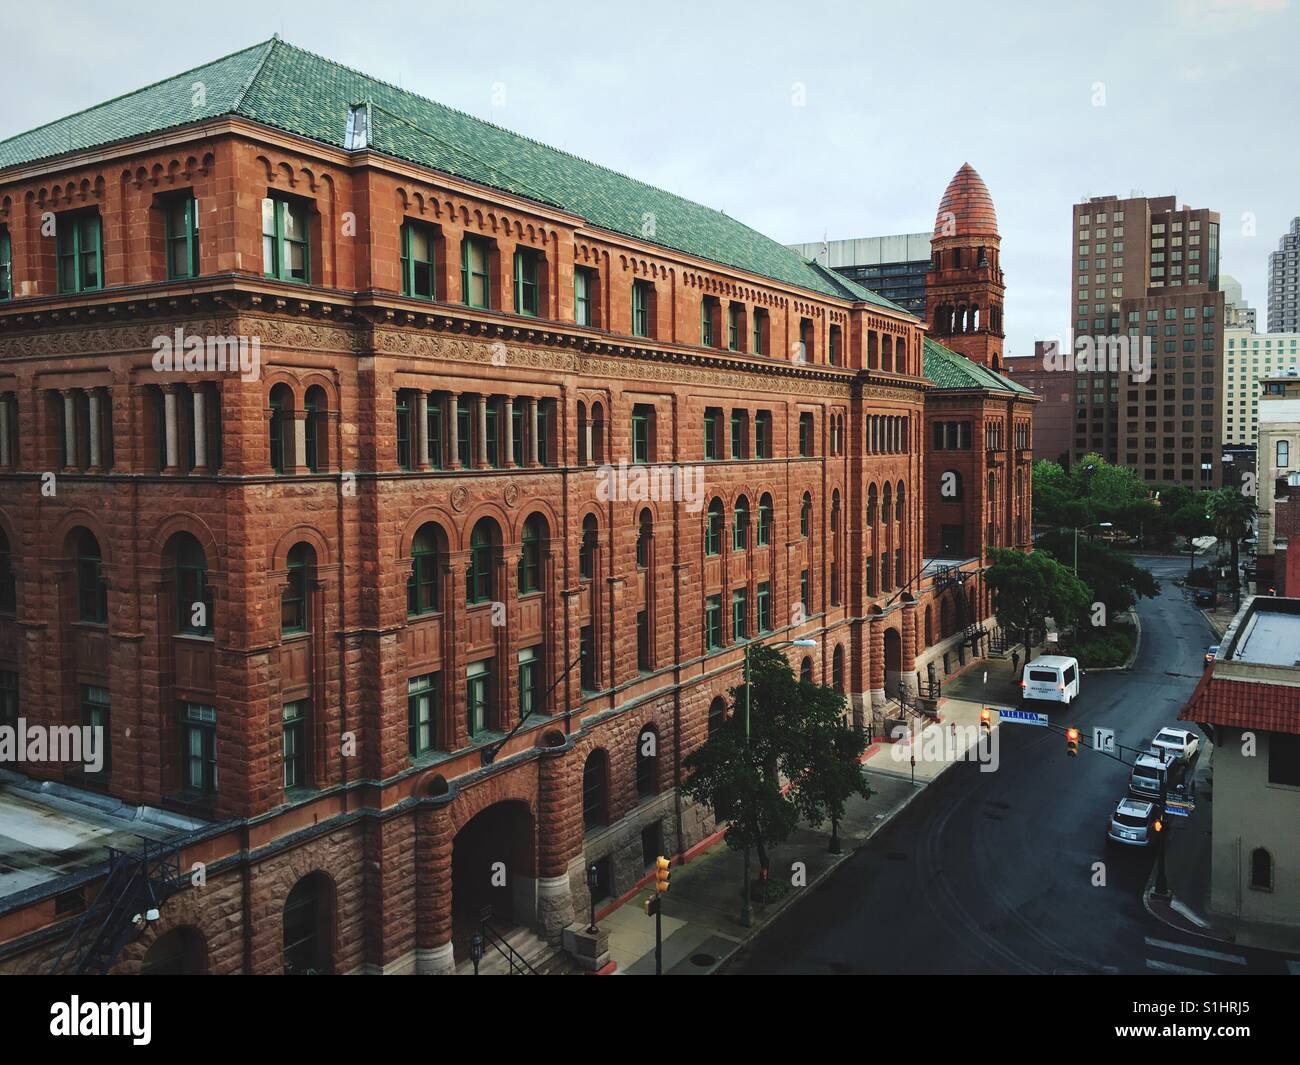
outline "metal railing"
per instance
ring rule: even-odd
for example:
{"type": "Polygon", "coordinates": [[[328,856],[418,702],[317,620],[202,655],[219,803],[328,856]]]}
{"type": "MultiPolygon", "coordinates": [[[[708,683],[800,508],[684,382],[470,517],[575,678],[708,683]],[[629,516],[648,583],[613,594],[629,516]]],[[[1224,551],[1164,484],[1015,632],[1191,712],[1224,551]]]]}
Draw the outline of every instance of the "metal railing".
{"type": "Polygon", "coordinates": [[[482,915],[480,925],[480,933],[485,948],[491,946],[506,961],[509,975],[539,975],[536,969],[497,932],[490,925],[491,914],[489,910],[482,915]]]}

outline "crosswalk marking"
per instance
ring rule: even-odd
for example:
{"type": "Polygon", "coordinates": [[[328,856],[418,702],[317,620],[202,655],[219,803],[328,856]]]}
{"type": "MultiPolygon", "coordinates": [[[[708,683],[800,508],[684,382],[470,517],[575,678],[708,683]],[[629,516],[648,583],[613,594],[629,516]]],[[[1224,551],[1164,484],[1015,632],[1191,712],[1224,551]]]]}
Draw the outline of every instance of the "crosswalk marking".
{"type": "Polygon", "coordinates": [[[1159,948],[1243,966],[1247,964],[1247,959],[1243,956],[1216,951],[1188,944],[1181,944],[1146,936],[1146,945],[1159,948]]]}
{"type": "Polygon", "coordinates": [[[1145,962],[1146,968],[1153,970],[1172,973],[1192,975],[1214,975],[1207,970],[1197,969],[1147,958],[1145,962]]]}
{"type": "Polygon", "coordinates": [[[1294,975],[1300,975],[1300,960],[1292,959],[1288,959],[1286,962],[1289,974],[1294,975]]]}

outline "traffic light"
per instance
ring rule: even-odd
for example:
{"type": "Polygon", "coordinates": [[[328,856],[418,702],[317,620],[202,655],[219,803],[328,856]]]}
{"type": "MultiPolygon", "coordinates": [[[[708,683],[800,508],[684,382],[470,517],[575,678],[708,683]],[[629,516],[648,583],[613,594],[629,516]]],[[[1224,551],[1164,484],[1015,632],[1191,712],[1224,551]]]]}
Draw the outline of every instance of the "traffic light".
{"type": "Polygon", "coordinates": [[[670,860],[663,856],[659,856],[656,860],[656,888],[657,894],[661,895],[669,891],[670,883],[670,860]]]}
{"type": "Polygon", "coordinates": [[[991,731],[991,711],[987,706],[981,709],[980,719],[981,735],[988,735],[991,731]]]}
{"type": "Polygon", "coordinates": [[[1067,750],[1068,757],[1077,757],[1079,750],[1079,729],[1071,727],[1066,730],[1067,750]]]}

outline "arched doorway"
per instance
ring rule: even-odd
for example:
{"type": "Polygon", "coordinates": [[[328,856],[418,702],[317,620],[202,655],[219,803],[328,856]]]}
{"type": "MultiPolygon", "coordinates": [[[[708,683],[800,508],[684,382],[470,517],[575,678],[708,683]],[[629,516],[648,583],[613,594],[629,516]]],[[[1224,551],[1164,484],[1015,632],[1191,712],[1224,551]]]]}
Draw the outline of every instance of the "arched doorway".
{"type": "Polygon", "coordinates": [[[526,803],[512,800],[493,804],[477,814],[457,834],[453,842],[452,879],[453,940],[456,957],[467,956],[469,939],[477,930],[489,906],[495,930],[502,933],[517,924],[531,922],[535,916],[535,881],[533,817],[526,803]]]}
{"type": "Polygon", "coordinates": [[[884,646],[885,690],[888,697],[893,698],[897,696],[899,691],[899,683],[902,666],[902,659],[901,638],[898,630],[894,628],[886,628],[884,632],[884,646]]]}
{"type": "Polygon", "coordinates": [[[154,941],[146,953],[140,968],[140,975],[201,975],[206,973],[206,947],[202,934],[193,926],[183,926],[167,932],[154,941]]]}
{"type": "Polygon", "coordinates": [[[283,962],[285,975],[307,975],[332,974],[334,970],[334,900],[333,883],[324,873],[316,872],[301,878],[288,895],[283,910],[283,962]]]}

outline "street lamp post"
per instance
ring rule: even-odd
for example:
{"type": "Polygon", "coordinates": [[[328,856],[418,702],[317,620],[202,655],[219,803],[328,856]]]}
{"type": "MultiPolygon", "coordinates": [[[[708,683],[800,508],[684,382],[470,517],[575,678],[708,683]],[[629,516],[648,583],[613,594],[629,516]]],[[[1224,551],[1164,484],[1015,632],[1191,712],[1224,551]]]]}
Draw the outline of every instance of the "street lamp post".
{"type": "MultiPolygon", "coordinates": [[[[750,643],[746,641],[743,661],[745,690],[744,707],[744,745],[747,762],[749,753],[751,693],[752,686],[749,657],[750,643]]],[[[753,922],[750,886],[750,848],[747,844],[744,850],[744,885],[742,899],[741,922],[744,927],[752,927],[753,922]]],[[[814,639],[796,639],[769,645],[772,649],[780,649],[790,646],[809,648],[817,647],[814,639]]]]}
{"type": "Polygon", "coordinates": [[[1078,571],[1078,534],[1081,528],[1085,531],[1092,528],[1109,528],[1113,527],[1113,523],[1109,522],[1102,522],[1098,523],[1093,523],[1080,527],[1074,527],[1074,553],[1073,570],[1076,576],[1078,571]]]}

